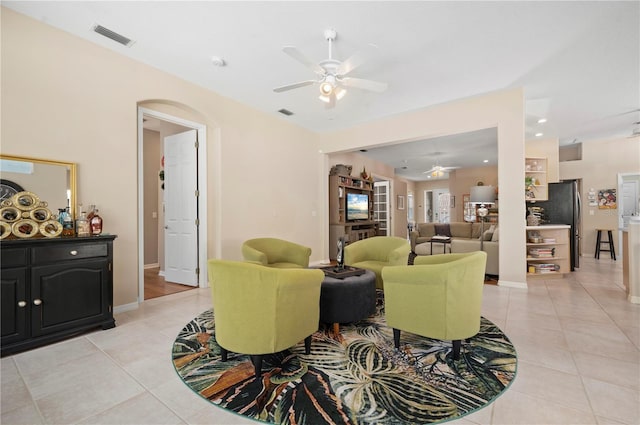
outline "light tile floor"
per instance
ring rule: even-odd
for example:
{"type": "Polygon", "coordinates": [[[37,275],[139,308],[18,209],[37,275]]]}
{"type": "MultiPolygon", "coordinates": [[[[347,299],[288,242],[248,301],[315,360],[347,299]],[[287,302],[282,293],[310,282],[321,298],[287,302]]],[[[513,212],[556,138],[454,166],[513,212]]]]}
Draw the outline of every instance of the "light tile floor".
{"type": "MultiPolygon", "coordinates": [[[[519,361],[518,374],[512,386],[492,404],[452,424],[640,424],[640,306],[627,303],[622,286],[621,261],[582,258],[582,267],[565,280],[531,280],[527,290],[484,285],[483,315],[501,327],[516,345],[519,361]]],[[[233,424],[256,423],[212,405],[189,390],[176,375],[171,362],[171,346],[179,330],[193,317],[210,307],[209,289],[198,289],[147,301],[137,310],[116,315],[117,327],[106,331],[97,331],[42,348],[3,358],[1,362],[1,424],[233,424]]]]}

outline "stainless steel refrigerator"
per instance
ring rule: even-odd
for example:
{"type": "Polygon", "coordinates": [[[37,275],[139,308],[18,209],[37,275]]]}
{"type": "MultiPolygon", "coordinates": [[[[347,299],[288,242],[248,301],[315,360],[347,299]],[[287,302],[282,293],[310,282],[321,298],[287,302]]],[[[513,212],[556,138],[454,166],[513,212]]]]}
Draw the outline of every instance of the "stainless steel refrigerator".
{"type": "Polygon", "coordinates": [[[571,226],[570,233],[571,272],[579,266],[579,245],[580,237],[581,201],[578,189],[578,182],[575,180],[564,180],[558,183],[548,183],[548,190],[549,195],[547,201],[527,202],[528,206],[542,207],[545,210],[542,218],[542,224],[565,224],[571,226]]]}

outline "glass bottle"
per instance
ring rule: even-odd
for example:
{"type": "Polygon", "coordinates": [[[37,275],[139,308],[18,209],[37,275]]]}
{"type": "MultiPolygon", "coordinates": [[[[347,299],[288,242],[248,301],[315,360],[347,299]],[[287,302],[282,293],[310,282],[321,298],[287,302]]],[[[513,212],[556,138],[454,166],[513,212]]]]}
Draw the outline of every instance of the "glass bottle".
{"type": "Polygon", "coordinates": [[[91,235],[97,236],[101,234],[102,232],[103,221],[99,214],[99,210],[95,208],[93,216],[90,221],[91,235]]]}
{"type": "Polygon", "coordinates": [[[62,225],[64,225],[65,208],[59,208],[58,211],[58,219],[57,217],[58,222],[62,225]]]}
{"type": "Polygon", "coordinates": [[[64,213],[62,225],[63,225],[62,236],[75,236],[74,223],[68,207],[64,210],[64,213]]]}
{"type": "Polygon", "coordinates": [[[78,237],[88,237],[91,235],[90,224],[86,216],[86,212],[81,210],[79,218],[76,221],[76,231],[78,237]]]}
{"type": "Polygon", "coordinates": [[[94,204],[90,204],[88,209],[87,212],[87,220],[90,222],[93,217],[95,213],[96,208],[94,204]]]}

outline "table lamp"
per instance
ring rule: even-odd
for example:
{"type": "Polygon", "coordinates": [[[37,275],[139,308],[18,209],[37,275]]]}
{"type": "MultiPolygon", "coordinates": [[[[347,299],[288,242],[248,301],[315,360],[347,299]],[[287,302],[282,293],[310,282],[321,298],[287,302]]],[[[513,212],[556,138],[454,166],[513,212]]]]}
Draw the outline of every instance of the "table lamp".
{"type": "Polygon", "coordinates": [[[488,214],[488,210],[485,205],[493,205],[495,202],[495,188],[492,186],[475,186],[470,189],[470,204],[480,205],[480,208],[478,208],[477,213],[481,218],[481,239],[480,237],[481,245],[480,247],[483,251],[484,231],[484,224],[485,218],[488,214]]]}

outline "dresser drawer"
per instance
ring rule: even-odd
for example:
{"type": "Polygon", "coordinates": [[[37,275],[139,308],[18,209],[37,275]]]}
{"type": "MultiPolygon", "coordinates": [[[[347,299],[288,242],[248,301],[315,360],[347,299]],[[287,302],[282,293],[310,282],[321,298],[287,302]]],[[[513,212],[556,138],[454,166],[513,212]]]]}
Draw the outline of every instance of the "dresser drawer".
{"type": "Polygon", "coordinates": [[[3,268],[23,266],[27,264],[27,248],[10,248],[8,249],[2,249],[0,257],[0,262],[3,268]]]}
{"type": "Polygon", "coordinates": [[[41,247],[36,247],[32,248],[32,264],[38,264],[66,260],[80,259],[96,257],[108,257],[108,246],[104,243],[85,243],[83,244],[69,244],[41,247]]]}

